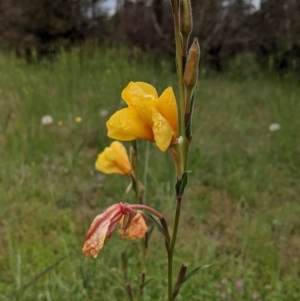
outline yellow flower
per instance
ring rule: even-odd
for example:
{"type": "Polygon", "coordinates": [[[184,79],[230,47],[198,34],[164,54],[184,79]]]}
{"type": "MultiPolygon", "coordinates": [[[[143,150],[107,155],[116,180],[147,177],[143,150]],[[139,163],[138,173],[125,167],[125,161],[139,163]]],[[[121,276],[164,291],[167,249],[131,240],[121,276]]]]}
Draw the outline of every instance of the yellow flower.
{"type": "Polygon", "coordinates": [[[82,118],[78,116],[75,118],[75,122],[79,123],[82,122],[82,118]]]}
{"type": "Polygon", "coordinates": [[[178,112],[176,100],[171,86],[165,90],[159,98],[155,88],[149,84],[142,82],[130,82],[126,88],[122,92],[122,98],[127,103],[128,107],[118,111],[110,118],[106,124],[108,129],[108,136],[111,138],[126,141],[137,139],[143,139],[155,142],[158,148],[162,151],[166,151],[170,145],[176,142],[178,131],[178,112]]]}
{"type": "Polygon", "coordinates": [[[95,165],[97,170],[107,174],[111,174],[114,173],[128,176],[132,173],[132,169],[125,147],[120,142],[116,141],[115,141],[111,143],[110,147],[106,147],[103,152],[99,154],[98,158],[95,165]]]}
{"type": "MultiPolygon", "coordinates": [[[[123,238],[133,240],[137,238],[143,238],[148,230],[144,217],[138,211],[131,221],[129,225],[126,229],[120,229],[119,232],[120,234],[123,238]]],[[[120,221],[121,227],[125,226],[124,225],[124,215],[120,221]]]]}

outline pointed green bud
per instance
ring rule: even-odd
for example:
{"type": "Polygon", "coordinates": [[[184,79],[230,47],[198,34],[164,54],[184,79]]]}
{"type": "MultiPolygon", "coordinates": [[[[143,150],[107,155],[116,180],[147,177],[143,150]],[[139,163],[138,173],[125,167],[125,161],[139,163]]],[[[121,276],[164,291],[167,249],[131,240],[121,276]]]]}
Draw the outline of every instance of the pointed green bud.
{"type": "Polygon", "coordinates": [[[200,55],[200,49],[198,41],[197,37],[196,39],[195,37],[193,43],[191,46],[189,50],[186,64],[184,72],[183,80],[184,84],[187,89],[191,89],[196,85],[198,77],[198,70],[200,55]]]}
{"type": "Polygon", "coordinates": [[[190,0],[180,0],[180,30],[183,37],[188,37],[190,34],[192,30],[193,26],[192,17],[192,13],[190,0]]]}

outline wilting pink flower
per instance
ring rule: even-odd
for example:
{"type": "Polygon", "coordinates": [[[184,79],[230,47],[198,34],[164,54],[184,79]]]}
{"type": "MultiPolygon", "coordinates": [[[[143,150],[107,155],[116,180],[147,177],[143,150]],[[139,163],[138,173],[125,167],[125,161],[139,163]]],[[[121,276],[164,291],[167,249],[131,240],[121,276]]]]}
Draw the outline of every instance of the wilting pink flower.
{"type": "Polygon", "coordinates": [[[122,228],[125,232],[128,229],[131,223],[137,212],[131,208],[130,204],[120,203],[111,206],[104,212],[96,217],[92,223],[90,228],[87,233],[85,243],[82,250],[86,257],[92,257],[96,258],[103,248],[106,242],[111,238],[112,232],[123,217],[124,219],[122,224],[122,228]]]}

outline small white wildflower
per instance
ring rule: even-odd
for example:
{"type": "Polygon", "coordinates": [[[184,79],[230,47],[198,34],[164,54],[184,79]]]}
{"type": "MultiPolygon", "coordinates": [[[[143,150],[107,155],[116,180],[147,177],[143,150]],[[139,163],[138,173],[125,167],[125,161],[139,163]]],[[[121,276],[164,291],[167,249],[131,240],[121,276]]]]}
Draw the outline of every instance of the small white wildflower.
{"type": "Polygon", "coordinates": [[[99,115],[102,117],[106,117],[108,115],[108,111],[106,110],[100,110],[99,115]]]}
{"type": "Polygon", "coordinates": [[[273,123],[269,125],[269,129],[271,132],[278,131],[280,128],[281,127],[280,124],[276,123],[273,123]]]}
{"type": "Polygon", "coordinates": [[[53,123],[53,119],[50,115],[46,115],[41,118],[41,123],[44,125],[48,125],[53,123]]]}

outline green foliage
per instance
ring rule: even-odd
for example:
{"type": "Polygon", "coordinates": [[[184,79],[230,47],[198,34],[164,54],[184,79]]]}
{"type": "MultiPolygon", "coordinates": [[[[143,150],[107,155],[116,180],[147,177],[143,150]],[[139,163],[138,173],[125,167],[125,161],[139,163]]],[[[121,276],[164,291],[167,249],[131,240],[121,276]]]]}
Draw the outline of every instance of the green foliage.
{"type": "MultiPolygon", "coordinates": [[[[53,64],[29,65],[12,57],[0,56],[0,106],[0,296],[0,300],[90,300],[126,300],[120,258],[121,251],[125,250],[128,260],[128,274],[133,290],[138,290],[138,242],[123,241],[115,234],[97,259],[85,259],[81,252],[85,234],[93,218],[109,205],[120,201],[132,202],[132,194],[124,195],[128,182],[122,176],[105,176],[95,171],[94,165],[97,155],[110,141],[106,136],[105,121],[117,109],[122,107],[120,92],[129,81],[146,81],[156,86],[159,92],[176,81],[176,75],[171,73],[170,63],[144,56],[138,50],[114,49],[100,49],[94,52],[74,50],[71,54],[64,54],[53,64]],[[51,115],[55,121],[48,125],[41,124],[41,117],[51,115]],[[81,123],[74,122],[77,116],[83,117],[81,123]]],[[[299,185],[300,158],[299,153],[299,87],[292,81],[261,77],[236,81],[232,78],[201,79],[195,100],[195,114],[193,122],[193,136],[189,166],[189,185],[182,203],[183,210],[175,259],[175,270],[181,266],[180,258],[185,258],[190,270],[195,266],[211,264],[209,268],[198,273],[182,286],[178,299],[195,301],[236,300],[296,301],[300,298],[299,277],[300,222],[299,185]],[[282,127],[276,132],[268,131],[269,124],[278,122],[282,127]]],[[[170,212],[174,205],[174,187],[177,179],[170,181],[174,166],[167,154],[160,153],[151,143],[148,173],[142,181],[147,187],[145,201],[163,213],[170,221],[170,212]]],[[[153,279],[146,287],[145,300],[162,300],[166,279],[166,265],[165,248],[162,236],[154,229],[149,245],[148,280],[153,279]]],[[[141,156],[148,150],[146,144],[138,142],[141,156]]],[[[142,161],[141,176],[144,168],[142,161]]]]}
{"type": "Polygon", "coordinates": [[[254,54],[250,53],[245,53],[247,54],[242,54],[238,55],[227,63],[226,73],[228,77],[236,81],[243,81],[249,79],[256,79],[261,76],[262,76],[262,69],[258,64],[254,54]]]}

